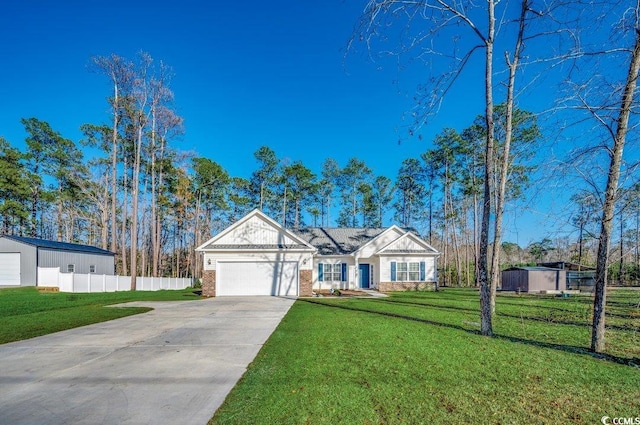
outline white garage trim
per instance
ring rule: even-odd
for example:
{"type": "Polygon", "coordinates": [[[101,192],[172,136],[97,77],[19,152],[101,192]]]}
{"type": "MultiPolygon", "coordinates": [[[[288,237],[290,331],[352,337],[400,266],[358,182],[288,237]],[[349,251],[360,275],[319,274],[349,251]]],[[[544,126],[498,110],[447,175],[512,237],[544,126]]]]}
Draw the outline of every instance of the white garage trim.
{"type": "Polygon", "coordinates": [[[21,285],[20,260],[20,253],[0,253],[0,286],[17,286],[21,285]]]}
{"type": "Polygon", "coordinates": [[[225,296],[256,295],[298,296],[298,262],[294,261],[218,261],[216,267],[216,296],[225,296]]]}

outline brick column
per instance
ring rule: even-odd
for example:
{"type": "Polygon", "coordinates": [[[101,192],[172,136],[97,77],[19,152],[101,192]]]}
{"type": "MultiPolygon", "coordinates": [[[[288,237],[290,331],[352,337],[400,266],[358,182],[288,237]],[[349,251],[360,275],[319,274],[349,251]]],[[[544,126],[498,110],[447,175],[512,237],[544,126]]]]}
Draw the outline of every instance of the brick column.
{"type": "Polygon", "coordinates": [[[312,270],[300,270],[299,275],[299,296],[304,297],[309,297],[313,295],[312,290],[312,270]]]}
{"type": "Polygon", "coordinates": [[[216,297],[216,270],[204,270],[202,278],[202,297],[216,297]]]}

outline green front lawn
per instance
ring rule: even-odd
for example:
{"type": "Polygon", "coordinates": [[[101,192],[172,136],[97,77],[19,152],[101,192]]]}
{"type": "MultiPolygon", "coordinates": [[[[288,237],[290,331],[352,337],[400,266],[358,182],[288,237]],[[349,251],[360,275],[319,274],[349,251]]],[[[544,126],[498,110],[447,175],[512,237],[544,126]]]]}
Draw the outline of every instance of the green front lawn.
{"type": "Polygon", "coordinates": [[[499,296],[495,323],[496,338],[489,338],[478,335],[478,295],[476,291],[447,289],[437,293],[398,293],[388,299],[310,299],[297,301],[212,420],[211,424],[434,424],[442,423],[495,424],[597,424],[604,415],[612,417],[640,417],[640,368],[633,366],[640,356],[640,291],[610,292],[609,307],[608,354],[597,357],[588,352],[591,297],[560,298],[529,296],[499,296]]]}
{"type": "Polygon", "coordinates": [[[34,337],[72,328],[105,321],[149,311],[150,308],[131,307],[121,308],[107,308],[104,306],[120,303],[134,301],[162,301],[200,299],[193,289],[162,291],[133,291],[106,293],[41,293],[34,287],[9,289],[0,289],[0,344],[34,337]]]}

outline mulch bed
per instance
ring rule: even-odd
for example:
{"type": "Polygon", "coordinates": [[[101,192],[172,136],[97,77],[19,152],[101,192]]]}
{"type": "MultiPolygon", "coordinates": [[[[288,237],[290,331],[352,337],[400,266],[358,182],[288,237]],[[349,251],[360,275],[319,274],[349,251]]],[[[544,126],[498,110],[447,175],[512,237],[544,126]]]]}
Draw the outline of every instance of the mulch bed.
{"type": "Polygon", "coordinates": [[[322,290],[318,291],[314,291],[317,295],[324,297],[358,297],[369,296],[364,292],[360,291],[348,290],[339,290],[339,294],[337,293],[332,293],[328,290],[322,290]]]}

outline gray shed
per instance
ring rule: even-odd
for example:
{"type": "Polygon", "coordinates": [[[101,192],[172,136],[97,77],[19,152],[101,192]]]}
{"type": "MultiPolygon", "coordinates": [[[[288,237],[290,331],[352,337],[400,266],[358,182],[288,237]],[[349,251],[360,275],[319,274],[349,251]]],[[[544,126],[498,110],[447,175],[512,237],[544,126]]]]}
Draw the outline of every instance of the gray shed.
{"type": "Polygon", "coordinates": [[[5,235],[0,237],[0,286],[35,286],[37,282],[37,267],[60,268],[60,272],[91,273],[113,275],[115,270],[115,253],[91,246],[67,243],[17,236],[5,235]]]}
{"type": "Polygon", "coordinates": [[[566,271],[547,267],[513,267],[503,271],[501,276],[502,282],[502,291],[540,292],[545,291],[562,291],[566,290],[566,271]]]}

